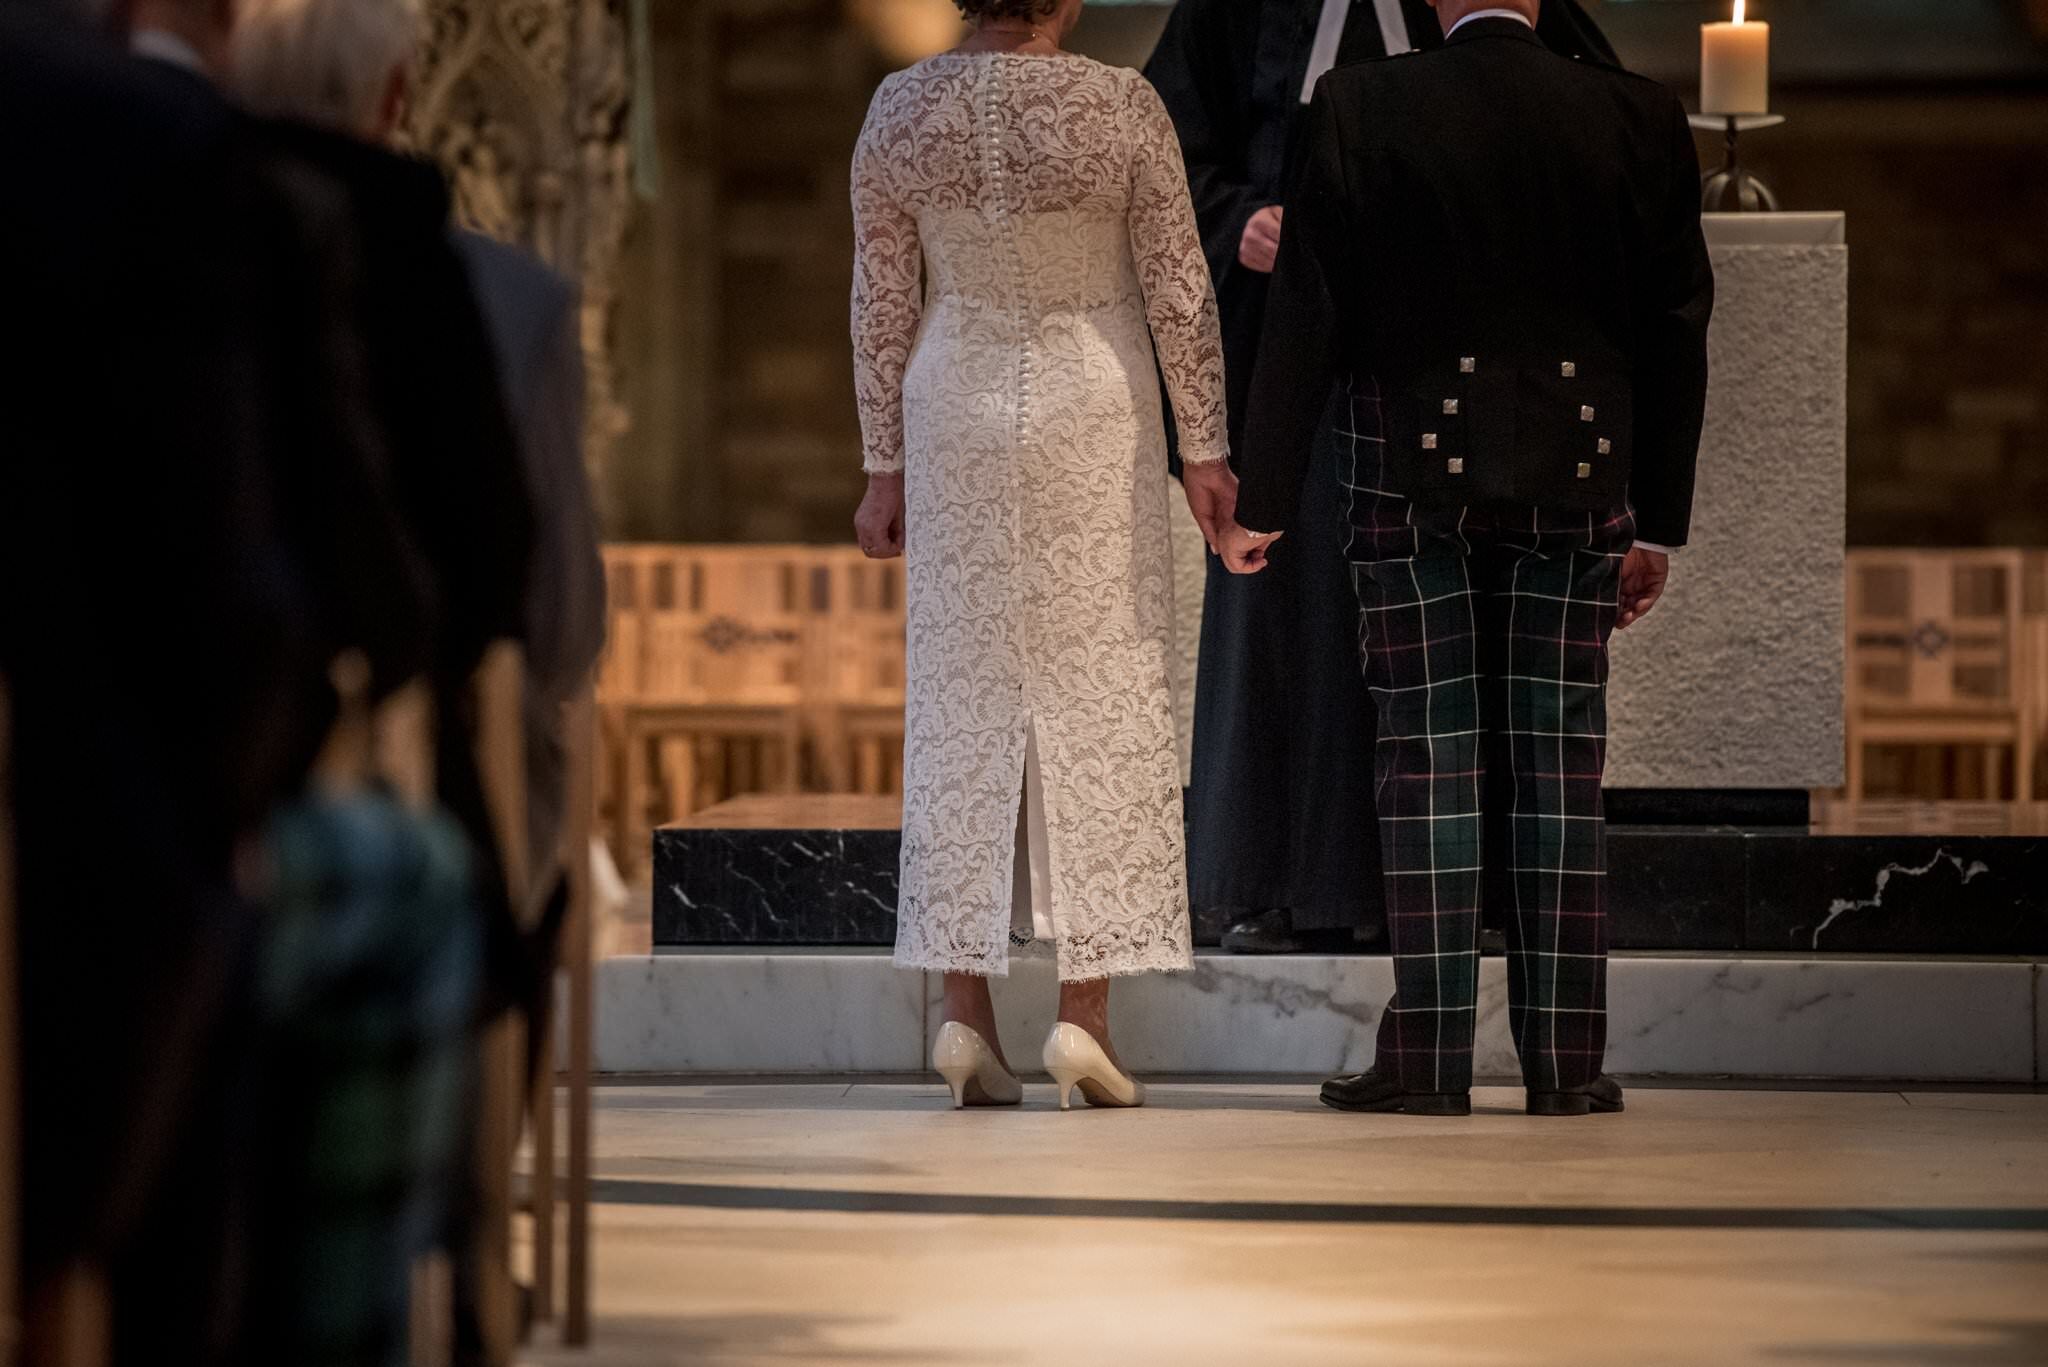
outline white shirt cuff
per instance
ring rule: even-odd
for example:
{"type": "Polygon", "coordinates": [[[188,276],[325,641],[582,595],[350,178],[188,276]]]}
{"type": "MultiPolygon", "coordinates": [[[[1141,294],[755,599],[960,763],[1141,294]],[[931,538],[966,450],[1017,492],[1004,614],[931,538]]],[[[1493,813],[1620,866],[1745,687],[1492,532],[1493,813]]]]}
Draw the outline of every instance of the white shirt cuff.
{"type": "Polygon", "coordinates": [[[1676,553],[1676,549],[1642,539],[1638,539],[1633,543],[1635,547],[1668,555],[1676,553]]]}

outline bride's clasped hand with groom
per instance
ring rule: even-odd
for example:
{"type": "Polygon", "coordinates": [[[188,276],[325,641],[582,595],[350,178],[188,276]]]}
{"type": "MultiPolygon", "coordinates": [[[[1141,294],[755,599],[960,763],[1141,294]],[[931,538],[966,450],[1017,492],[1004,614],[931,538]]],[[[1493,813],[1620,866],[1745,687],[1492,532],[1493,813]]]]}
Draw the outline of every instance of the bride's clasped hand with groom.
{"type": "MultiPolygon", "coordinates": [[[[963,43],[883,81],[854,154],[854,355],[869,485],[855,528],[868,555],[907,557],[907,701],[898,966],[944,974],[944,1017],[932,1058],[959,1106],[1016,1105],[1024,1093],[998,1034],[988,979],[1006,974],[1012,947],[1048,941],[1057,957],[1060,1007],[1041,1057],[1063,1107],[1144,1104],[1109,1032],[1110,983],[1118,976],[1191,967],[1186,837],[1168,669],[1172,623],[1167,409],[1187,501],[1222,572],[1251,577],[1285,561],[1302,518],[1332,517],[1357,608],[1359,664],[1379,714],[1373,753],[1337,757],[1371,769],[1396,991],[1380,1018],[1373,1068],[1324,1083],[1322,1101],[1344,1110],[1468,1115],[1486,859],[1505,905],[1511,1026],[1532,1115],[1619,1111],[1621,1091],[1605,1074],[1604,768],[1609,635],[1652,610],[1687,531],[1706,384],[1705,332],[1714,288],[1700,227],[1693,140],[1675,95],[1588,52],[1553,50],[1538,1],[1430,0],[1438,27],[1415,52],[1344,62],[1350,12],[1401,6],[1331,4],[1303,73],[1284,196],[1232,193],[1218,136],[1234,53],[1215,53],[1217,70],[1165,86],[1064,50],[1082,0],[958,0],[973,27],[963,43]],[[1227,374],[1223,335],[1250,329],[1258,362],[1227,374]],[[1217,273],[1257,275],[1255,294],[1235,290],[1219,327],[1217,273]]],[[[1257,777],[1220,797],[1249,814],[1274,799],[1257,777]]],[[[1199,25],[1220,0],[1186,0],[1173,25],[1199,25]]]]}

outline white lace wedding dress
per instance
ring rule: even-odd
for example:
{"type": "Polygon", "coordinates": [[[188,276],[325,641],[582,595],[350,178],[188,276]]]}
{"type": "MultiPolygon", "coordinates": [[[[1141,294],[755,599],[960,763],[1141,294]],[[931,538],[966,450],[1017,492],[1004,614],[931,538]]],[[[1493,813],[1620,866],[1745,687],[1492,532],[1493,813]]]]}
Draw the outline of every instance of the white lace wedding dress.
{"type": "Polygon", "coordinates": [[[909,643],[902,880],[896,962],[908,967],[1003,975],[1020,886],[1027,881],[1037,926],[1052,928],[1063,981],[1186,967],[1190,961],[1182,809],[1168,673],[1173,593],[1158,374],[1164,373],[1185,461],[1225,457],[1222,362],[1215,307],[1173,128],[1155,91],[1136,73],[1067,54],[949,53],[889,77],[876,95],[854,159],[854,355],[868,471],[905,470],[909,643]],[[1033,848],[1018,864],[1021,799],[1033,848]]]}

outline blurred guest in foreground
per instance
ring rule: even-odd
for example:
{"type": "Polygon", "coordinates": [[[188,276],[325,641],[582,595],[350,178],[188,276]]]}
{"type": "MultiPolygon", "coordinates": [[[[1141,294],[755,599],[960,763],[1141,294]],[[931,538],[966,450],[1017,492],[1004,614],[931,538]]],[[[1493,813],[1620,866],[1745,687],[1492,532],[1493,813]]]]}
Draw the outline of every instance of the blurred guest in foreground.
{"type": "MultiPolygon", "coordinates": [[[[479,305],[520,462],[524,501],[531,518],[525,579],[503,587],[517,590],[526,667],[529,855],[533,869],[550,870],[556,865],[564,789],[562,709],[594,668],[603,643],[604,588],[595,514],[582,459],[582,366],[578,300],[574,286],[527,252],[459,228],[448,237],[479,305]]],[[[244,0],[234,44],[235,92],[246,108],[373,147],[389,145],[398,130],[419,30],[418,5],[411,0],[244,0]]],[[[335,144],[308,132],[300,146],[320,146],[336,156],[335,144]]]]}
{"type": "MultiPolygon", "coordinates": [[[[242,115],[218,90],[235,10],[220,0],[133,0],[126,57],[74,16],[12,6],[0,12],[0,116],[39,135],[10,142],[0,219],[8,259],[27,263],[13,320],[40,340],[35,358],[8,376],[6,447],[0,538],[8,583],[50,583],[51,593],[9,595],[0,622],[0,661],[16,706],[20,803],[27,1269],[39,1291],[78,1284],[81,1269],[109,1289],[115,1362],[388,1363],[403,1356],[408,1262],[440,1236],[474,1041],[487,915],[497,950],[496,999],[523,997],[532,976],[504,890],[472,751],[469,680],[490,641],[528,636],[529,493],[499,387],[499,361],[449,233],[439,174],[356,139],[242,115]],[[466,828],[396,802],[366,763],[369,707],[420,676],[436,694],[439,788],[466,828]]],[[[352,4],[311,49],[358,60],[377,7],[352,4]]],[[[397,57],[369,42],[381,72],[402,65],[415,39],[408,10],[397,57]]],[[[30,1329],[62,1323],[54,1290],[30,1329]]]]}
{"type": "Polygon", "coordinates": [[[349,268],[348,222],[278,174],[210,83],[226,41],[222,6],[147,4],[135,62],[69,15],[11,7],[0,13],[0,118],[37,135],[9,139],[0,220],[8,260],[23,263],[9,319],[38,343],[8,377],[0,539],[7,583],[48,590],[7,594],[0,660],[15,693],[20,787],[26,1264],[34,1289],[31,1340],[61,1315],[57,1291],[89,1273],[112,1293],[111,1351],[115,1362],[236,1361],[249,1351],[247,1275],[267,1077],[259,988],[269,936],[259,834],[279,806],[301,788],[336,711],[327,663],[366,626],[424,659],[424,615],[389,525],[345,492],[375,466],[374,437],[357,414],[360,340],[332,293],[349,268]]]}
{"type": "MultiPolygon", "coordinates": [[[[394,461],[402,481],[414,462],[441,461],[418,485],[426,545],[465,556],[475,520],[490,524],[482,554],[450,568],[452,594],[463,620],[490,623],[525,646],[524,714],[527,775],[527,906],[510,922],[494,907],[493,1004],[517,1005],[532,1023],[543,1017],[566,900],[559,834],[567,790],[565,707],[590,675],[603,641],[603,579],[581,442],[582,372],[576,291],[526,252],[449,226],[446,192],[438,172],[388,150],[404,107],[421,18],[413,0],[247,0],[234,40],[235,89],[246,108],[279,121],[278,137],[289,150],[339,174],[363,204],[372,242],[368,272],[371,332],[391,346],[387,398],[408,423],[417,423],[418,446],[399,436],[394,461]],[[515,464],[500,460],[498,426],[464,417],[461,394],[428,392],[421,378],[506,400],[515,464]],[[477,323],[486,342],[487,373],[474,364],[477,323]],[[462,341],[462,367],[448,367],[448,341],[462,341]],[[473,296],[482,314],[475,320],[463,305],[473,296]],[[536,909],[536,930],[517,928],[536,909]]],[[[462,1352],[477,1352],[473,1254],[457,1261],[465,1308],[457,1320],[462,1352]]],[[[472,666],[480,634],[456,642],[458,667],[472,666]]],[[[542,1033],[529,1029],[529,1067],[539,1070],[542,1033]]],[[[474,820],[482,814],[459,790],[447,798],[474,820]]],[[[443,709],[461,705],[458,692],[438,689],[443,709]]]]}

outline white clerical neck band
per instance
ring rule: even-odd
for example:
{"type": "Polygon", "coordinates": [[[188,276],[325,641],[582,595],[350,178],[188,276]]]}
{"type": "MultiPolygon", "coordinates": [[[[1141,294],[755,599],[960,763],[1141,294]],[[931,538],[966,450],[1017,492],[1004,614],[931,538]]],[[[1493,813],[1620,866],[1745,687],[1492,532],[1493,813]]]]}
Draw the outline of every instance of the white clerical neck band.
{"type": "MultiPolygon", "coordinates": [[[[1354,0],[1324,0],[1311,48],[1309,61],[1300,93],[1300,103],[1310,103],[1317,80],[1335,65],[1354,0]]],[[[1399,0],[1372,0],[1385,51],[1390,56],[1414,50],[1399,0]]]]}
{"type": "Polygon", "coordinates": [[[1507,8],[1488,8],[1474,11],[1459,19],[1446,34],[1447,38],[1466,25],[1477,20],[1493,18],[1504,18],[1511,19],[1533,29],[1534,26],[1525,14],[1519,10],[1507,8]]]}

